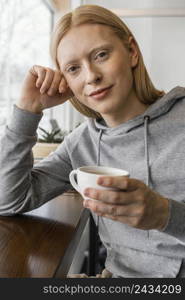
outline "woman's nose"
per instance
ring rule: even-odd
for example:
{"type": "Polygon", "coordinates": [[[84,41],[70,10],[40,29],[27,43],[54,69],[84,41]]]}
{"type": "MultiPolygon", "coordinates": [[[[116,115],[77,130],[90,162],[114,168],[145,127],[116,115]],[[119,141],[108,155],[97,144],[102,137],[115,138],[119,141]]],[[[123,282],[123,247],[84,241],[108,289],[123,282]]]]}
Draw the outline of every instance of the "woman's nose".
{"type": "Polygon", "coordinates": [[[89,66],[87,67],[86,68],[86,72],[85,76],[86,80],[86,83],[89,84],[95,83],[101,81],[102,77],[102,75],[99,69],[95,67],[89,66]]]}

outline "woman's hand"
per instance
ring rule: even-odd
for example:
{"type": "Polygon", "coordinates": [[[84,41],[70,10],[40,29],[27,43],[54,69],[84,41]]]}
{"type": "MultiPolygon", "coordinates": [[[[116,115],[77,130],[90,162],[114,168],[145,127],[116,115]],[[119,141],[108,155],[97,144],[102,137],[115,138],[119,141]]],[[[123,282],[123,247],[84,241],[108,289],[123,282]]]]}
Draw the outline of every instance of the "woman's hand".
{"type": "Polygon", "coordinates": [[[24,80],[20,99],[17,104],[19,108],[30,111],[34,113],[41,113],[44,109],[52,107],[63,103],[73,96],[72,92],[68,86],[66,81],[61,72],[57,70],[53,70],[42,66],[34,65],[29,71],[24,80]]]}
{"type": "Polygon", "coordinates": [[[117,221],[127,224],[133,227],[146,230],[155,229],[162,230],[166,224],[168,219],[169,209],[168,207],[169,203],[168,199],[165,198],[158,194],[153,191],[142,182],[138,180],[122,176],[110,177],[105,177],[99,178],[97,183],[105,187],[110,187],[119,189],[118,191],[102,190],[91,188],[87,188],[84,194],[91,199],[84,200],[84,206],[88,208],[100,216],[106,217],[111,219],[117,221]],[[92,199],[99,200],[99,201],[90,200],[92,199]]]}

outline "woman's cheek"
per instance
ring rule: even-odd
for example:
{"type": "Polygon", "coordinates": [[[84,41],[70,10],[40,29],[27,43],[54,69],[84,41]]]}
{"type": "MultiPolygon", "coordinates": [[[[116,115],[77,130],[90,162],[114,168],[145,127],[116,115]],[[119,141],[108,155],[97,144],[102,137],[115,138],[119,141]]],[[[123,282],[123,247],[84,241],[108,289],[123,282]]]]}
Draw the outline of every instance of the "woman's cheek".
{"type": "Polygon", "coordinates": [[[76,94],[76,90],[75,86],[74,81],[70,79],[66,79],[67,83],[69,87],[73,93],[75,96],[76,94]]]}

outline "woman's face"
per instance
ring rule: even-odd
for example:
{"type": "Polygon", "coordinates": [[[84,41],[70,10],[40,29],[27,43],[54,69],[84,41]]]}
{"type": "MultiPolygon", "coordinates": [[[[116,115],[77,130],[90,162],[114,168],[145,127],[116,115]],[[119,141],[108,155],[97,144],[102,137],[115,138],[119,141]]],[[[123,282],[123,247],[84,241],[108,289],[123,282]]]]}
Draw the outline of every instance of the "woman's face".
{"type": "Polygon", "coordinates": [[[72,28],[62,39],[59,45],[57,55],[61,70],[69,86],[74,94],[78,99],[82,103],[95,111],[100,113],[105,120],[113,119],[118,120],[120,115],[123,115],[124,110],[127,111],[132,105],[136,97],[133,88],[133,82],[132,69],[137,63],[138,55],[133,41],[130,42],[130,50],[126,50],[121,41],[108,26],[96,24],[86,24],[72,28]]]}

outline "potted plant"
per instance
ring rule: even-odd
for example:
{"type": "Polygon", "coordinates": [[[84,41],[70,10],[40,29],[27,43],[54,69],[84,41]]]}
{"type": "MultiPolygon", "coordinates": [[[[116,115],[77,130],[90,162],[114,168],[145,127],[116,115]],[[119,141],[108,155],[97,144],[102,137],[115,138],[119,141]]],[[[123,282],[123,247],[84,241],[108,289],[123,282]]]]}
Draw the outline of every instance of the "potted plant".
{"type": "Polygon", "coordinates": [[[58,125],[57,121],[55,119],[51,119],[50,122],[51,126],[51,130],[47,130],[41,127],[39,127],[40,132],[41,134],[41,138],[39,138],[37,143],[36,144],[33,148],[33,153],[34,159],[39,160],[47,156],[52,152],[56,150],[60,143],[63,141],[66,134],[66,132],[61,130],[58,125]]]}

